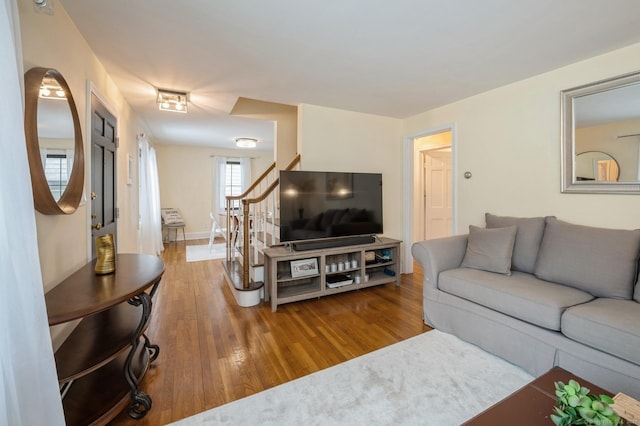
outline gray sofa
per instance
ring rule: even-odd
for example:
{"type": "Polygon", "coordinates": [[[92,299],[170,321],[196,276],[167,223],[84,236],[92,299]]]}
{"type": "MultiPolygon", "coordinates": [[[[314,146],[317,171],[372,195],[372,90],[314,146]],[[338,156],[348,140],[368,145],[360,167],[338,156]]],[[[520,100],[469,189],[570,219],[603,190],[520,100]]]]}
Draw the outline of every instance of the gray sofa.
{"type": "Polygon", "coordinates": [[[418,242],[412,245],[412,254],[424,269],[423,310],[424,322],[435,328],[455,335],[524,368],[536,377],[556,365],[614,392],[622,392],[640,399],[640,284],[638,280],[638,263],[640,252],[640,230],[619,230],[582,226],[560,221],[553,217],[519,218],[486,214],[486,228],[470,227],[469,234],[418,242]]]}

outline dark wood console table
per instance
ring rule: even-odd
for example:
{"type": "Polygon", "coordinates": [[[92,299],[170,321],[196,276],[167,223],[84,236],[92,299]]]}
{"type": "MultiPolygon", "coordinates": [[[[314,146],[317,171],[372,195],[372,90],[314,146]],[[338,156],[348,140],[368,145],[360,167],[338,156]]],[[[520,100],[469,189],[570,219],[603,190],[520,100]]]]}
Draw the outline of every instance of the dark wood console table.
{"type": "Polygon", "coordinates": [[[144,333],[150,319],[152,300],[164,272],[164,262],[156,256],[141,254],[117,254],[116,272],[105,275],[96,275],[94,271],[96,260],[91,261],[78,270],[45,295],[50,326],[76,320],[82,320],[55,354],[55,358],[66,421],[67,425],[84,424],[106,424],[128,405],[131,418],[142,418],[151,408],[151,398],[139,388],[139,384],[149,364],[157,358],[160,347],[152,344],[144,333]]]}

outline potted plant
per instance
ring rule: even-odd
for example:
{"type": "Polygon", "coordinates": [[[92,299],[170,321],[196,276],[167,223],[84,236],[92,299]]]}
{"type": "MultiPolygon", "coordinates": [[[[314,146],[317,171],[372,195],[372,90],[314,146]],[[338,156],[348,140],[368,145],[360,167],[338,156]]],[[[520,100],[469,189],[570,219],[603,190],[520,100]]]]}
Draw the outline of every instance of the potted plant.
{"type": "Polygon", "coordinates": [[[555,393],[557,397],[554,413],[549,416],[556,426],[586,425],[611,426],[623,425],[623,421],[610,406],[614,403],[613,399],[606,395],[602,395],[596,396],[590,393],[589,389],[580,385],[579,383],[572,379],[567,385],[560,381],[555,383],[555,393]]]}

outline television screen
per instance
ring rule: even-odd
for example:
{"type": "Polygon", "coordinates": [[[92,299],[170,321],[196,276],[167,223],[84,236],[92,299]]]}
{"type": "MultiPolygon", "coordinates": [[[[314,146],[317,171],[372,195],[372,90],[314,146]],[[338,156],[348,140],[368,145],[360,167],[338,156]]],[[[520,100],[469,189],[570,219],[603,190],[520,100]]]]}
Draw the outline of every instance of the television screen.
{"type": "Polygon", "coordinates": [[[302,171],[280,171],[280,238],[281,242],[337,237],[378,234],[383,232],[382,177],[381,173],[365,173],[302,171]]]}

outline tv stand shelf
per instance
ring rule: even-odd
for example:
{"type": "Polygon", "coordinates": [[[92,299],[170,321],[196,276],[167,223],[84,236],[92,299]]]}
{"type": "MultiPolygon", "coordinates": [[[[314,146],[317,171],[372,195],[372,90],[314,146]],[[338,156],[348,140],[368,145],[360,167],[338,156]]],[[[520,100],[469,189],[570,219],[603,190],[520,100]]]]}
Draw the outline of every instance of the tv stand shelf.
{"type": "Polygon", "coordinates": [[[382,237],[370,243],[296,251],[289,247],[271,247],[264,250],[266,287],[273,312],[277,310],[277,305],[298,301],[389,283],[400,284],[400,241],[382,237]],[[307,274],[292,276],[291,262],[308,260],[311,265],[317,265],[317,269],[310,269],[307,274]]]}

